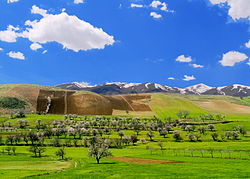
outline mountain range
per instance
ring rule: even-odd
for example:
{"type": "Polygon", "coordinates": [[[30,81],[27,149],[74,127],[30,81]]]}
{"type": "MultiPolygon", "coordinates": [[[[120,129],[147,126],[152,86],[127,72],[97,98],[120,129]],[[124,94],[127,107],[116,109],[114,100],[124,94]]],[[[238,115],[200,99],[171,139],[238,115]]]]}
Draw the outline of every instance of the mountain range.
{"type": "Polygon", "coordinates": [[[202,95],[223,95],[241,97],[245,97],[250,96],[250,86],[246,86],[237,84],[227,86],[219,87],[211,87],[204,84],[199,84],[192,86],[184,88],[172,87],[164,85],[153,83],[126,83],[120,82],[106,83],[98,85],[91,86],[86,83],[74,82],[70,83],[66,83],[55,86],[63,89],[76,90],[89,91],[94,92],[100,94],[108,95],[125,94],[148,93],[164,92],[169,93],[191,94],[202,95]]]}

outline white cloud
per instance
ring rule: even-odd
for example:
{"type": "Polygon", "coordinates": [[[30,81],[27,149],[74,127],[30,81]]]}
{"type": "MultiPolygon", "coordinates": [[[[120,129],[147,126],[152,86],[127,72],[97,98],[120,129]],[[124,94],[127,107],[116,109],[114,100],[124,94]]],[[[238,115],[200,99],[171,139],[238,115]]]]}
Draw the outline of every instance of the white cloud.
{"type": "Polygon", "coordinates": [[[226,54],[223,54],[223,57],[221,61],[218,62],[220,62],[222,66],[234,66],[235,64],[246,60],[249,57],[246,54],[235,51],[229,51],[231,52],[227,52],[226,54]]]}
{"type": "Polygon", "coordinates": [[[169,77],[168,80],[175,80],[175,78],[173,77],[169,77]]]}
{"type": "Polygon", "coordinates": [[[20,0],[7,0],[7,3],[11,3],[18,2],[20,0]]]}
{"type": "Polygon", "coordinates": [[[167,4],[165,2],[161,2],[157,0],[153,0],[155,1],[151,1],[153,2],[149,5],[154,8],[158,8],[163,11],[167,11],[167,4]]]}
{"type": "Polygon", "coordinates": [[[3,48],[0,48],[0,51],[3,51],[3,48]]]}
{"type": "Polygon", "coordinates": [[[30,50],[31,49],[35,51],[41,48],[43,48],[40,44],[36,43],[32,43],[30,46],[30,50]]]}
{"type": "Polygon", "coordinates": [[[184,75],[183,81],[184,80],[185,81],[189,81],[197,79],[192,75],[193,76],[184,75]]]}
{"type": "Polygon", "coordinates": [[[140,4],[131,3],[131,5],[129,5],[133,8],[135,7],[138,8],[143,8],[144,6],[140,4]]]}
{"type": "Polygon", "coordinates": [[[41,53],[44,54],[45,54],[49,51],[45,50],[41,53]]]}
{"type": "Polygon", "coordinates": [[[162,15],[159,14],[155,12],[151,12],[150,15],[151,17],[152,15],[152,17],[157,19],[162,18],[162,15]]]}
{"type": "Polygon", "coordinates": [[[192,59],[189,55],[189,57],[185,57],[184,55],[181,55],[177,57],[176,61],[181,62],[187,63],[192,61],[192,59]]]}
{"type": "Polygon", "coordinates": [[[41,9],[33,5],[32,9],[32,13],[41,14],[43,17],[42,19],[33,21],[27,20],[25,25],[31,26],[22,33],[22,37],[27,38],[32,42],[43,44],[50,42],[56,42],[63,45],[64,48],[72,50],[76,52],[83,50],[100,49],[104,49],[106,45],[111,45],[115,42],[114,37],[109,35],[100,28],[96,28],[89,23],[82,20],[75,16],[68,15],[65,11],[60,14],[52,15],[54,14],[48,14],[46,10],[41,9]]]}
{"type": "Polygon", "coordinates": [[[0,31],[0,41],[9,42],[14,42],[18,41],[16,40],[19,36],[20,38],[20,34],[15,31],[19,30],[19,28],[17,27],[15,27],[11,25],[10,25],[6,28],[8,29],[4,31],[0,31]]]}
{"type": "Polygon", "coordinates": [[[80,4],[84,2],[84,0],[74,0],[75,5],[76,4],[80,4]]]}
{"type": "Polygon", "coordinates": [[[12,58],[17,59],[24,60],[25,58],[24,54],[20,52],[16,52],[10,51],[11,52],[7,53],[8,56],[12,58]]]}
{"type": "Polygon", "coordinates": [[[197,68],[204,68],[204,66],[203,65],[195,64],[191,64],[192,67],[197,68]]]}
{"type": "Polygon", "coordinates": [[[32,14],[39,14],[43,16],[44,17],[48,15],[47,12],[47,10],[42,9],[34,5],[33,4],[31,11],[32,14]]]}
{"type": "MultiPolygon", "coordinates": [[[[238,20],[242,18],[245,18],[250,19],[250,1],[248,0],[211,0],[209,1],[213,4],[227,4],[229,7],[228,15],[232,17],[234,20],[238,20]]],[[[222,5],[221,7],[223,7],[222,5]]]]}
{"type": "Polygon", "coordinates": [[[14,27],[13,25],[9,25],[7,29],[8,30],[10,30],[17,31],[21,29],[18,27],[14,27]]]}
{"type": "Polygon", "coordinates": [[[245,42],[245,46],[248,48],[250,48],[250,39],[246,44],[245,42]]]}

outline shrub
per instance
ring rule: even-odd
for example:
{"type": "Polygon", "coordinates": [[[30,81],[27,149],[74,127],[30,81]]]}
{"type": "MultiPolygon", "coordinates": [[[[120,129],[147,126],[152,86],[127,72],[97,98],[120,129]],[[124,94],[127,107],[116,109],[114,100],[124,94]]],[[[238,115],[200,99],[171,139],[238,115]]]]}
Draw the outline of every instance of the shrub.
{"type": "Polygon", "coordinates": [[[0,97],[0,108],[15,109],[24,109],[26,106],[27,105],[26,102],[23,101],[17,98],[11,97],[0,97]]]}

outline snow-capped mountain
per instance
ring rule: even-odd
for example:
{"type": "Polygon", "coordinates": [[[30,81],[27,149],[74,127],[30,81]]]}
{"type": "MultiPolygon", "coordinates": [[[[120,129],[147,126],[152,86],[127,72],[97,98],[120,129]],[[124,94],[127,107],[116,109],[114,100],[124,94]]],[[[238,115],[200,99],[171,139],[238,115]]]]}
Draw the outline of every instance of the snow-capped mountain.
{"type": "Polygon", "coordinates": [[[163,92],[170,93],[193,94],[200,95],[204,94],[205,95],[223,95],[243,97],[250,96],[250,88],[249,86],[239,85],[237,84],[228,86],[220,87],[211,87],[204,84],[199,84],[192,86],[184,88],[180,88],[167,86],[159,84],[153,83],[125,83],[121,82],[103,83],[105,84],[91,86],[86,83],[72,82],[74,83],[68,83],[57,85],[57,87],[65,89],[91,91],[96,93],[108,95],[121,94],[145,93],[163,92]]]}

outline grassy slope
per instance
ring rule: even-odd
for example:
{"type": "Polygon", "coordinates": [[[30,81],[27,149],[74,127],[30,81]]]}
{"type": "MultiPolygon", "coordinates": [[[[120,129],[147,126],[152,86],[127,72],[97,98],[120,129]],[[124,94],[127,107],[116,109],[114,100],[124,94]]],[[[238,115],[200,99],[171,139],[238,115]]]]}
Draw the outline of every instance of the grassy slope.
{"type": "Polygon", "coordinates": [[[152,99],[149,104],[151,108],[155,113],[157,117],[164,118],[169,117],[176,118],[176,113],[177,113],[181,110],[189,110],[192,115],[197,117],[201,115],[202,114],[207,113],[206,111],[193,104],[182,96],[169,94],[153,94],[152,97],[152,99]]]}
{"type": "MultiPolygon", "coordinates": [[[[199,118],[200,115],[204,114],[213,113],[215,114],[219,112],[231,116],[235,116],[234,110],[233,112],[229,111],[223,106],[222,106],[218,109],[219,108],[214,108],[212,107],[209,111],[204,108],[198,106],[193,103],[202,102],[213,100],[217,100],[224,101],[229,105],[234,104],[245,106],[250,106],[250,102],[249,98],[245,98],[241,99],[236,97],[225,96],[207,95],[187,95],[173,94],[169,94],[155,93],[157,94],[152,94],[152,99],[149,103],[150,107],[157,117],[164,118],[169,117],[176,118],[176,113],[181,110],[187,110],[189,111],[191,116],[195,118],[199,118]]],[[[241,115],[248,116],[248,114],[238,113],[237,116],[241,115]]],[[[250,110],[249,113],[250,115],[250,110]]]]}

